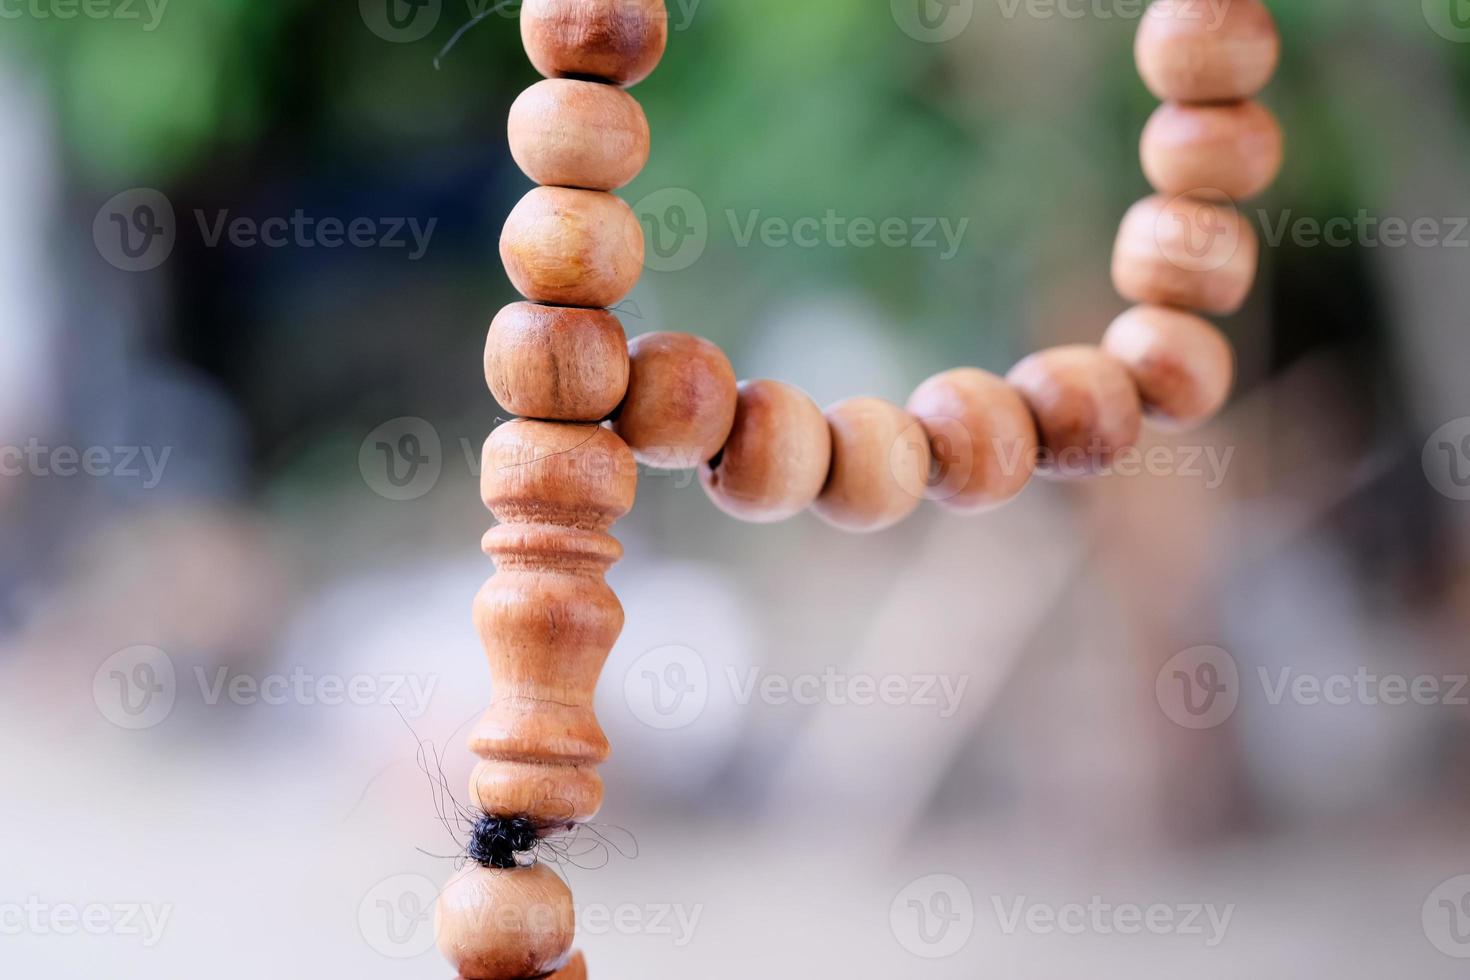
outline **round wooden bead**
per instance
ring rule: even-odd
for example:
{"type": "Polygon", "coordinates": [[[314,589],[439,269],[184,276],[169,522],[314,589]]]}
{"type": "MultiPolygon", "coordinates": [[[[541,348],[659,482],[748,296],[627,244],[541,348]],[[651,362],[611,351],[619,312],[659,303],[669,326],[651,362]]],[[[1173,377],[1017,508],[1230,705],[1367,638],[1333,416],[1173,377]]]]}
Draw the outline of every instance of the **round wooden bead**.
{"type": "Polygon", "coordinates": [[[651,135],[646,117],[639,103],[625,91],[609,85],[573,79],[545,79],[530,87],[517,98],[509,112],[508,135],[511,154],[525,174],[539,184],[608,191],[621,187],[636,177],[648,160],[651,135]]]}
{"type": "Polygon", "coordinates": [[[826,418],[816,404],[799,388],[773,380],[753,380],[740,383],[733,425],[720,453],[699,471],[701,484],[712,501],[729,516],[753,523],[771,523],[791,518],[808,507],[820,493],[827,477],[831,456],[831,438],[826,418]]]}
{"type": "Polygon", "coordinates": [[[1184,429],[1203,423],[1217,413],[1227,400],[1234,379],[1234,356],[1229,342],[1210,322],[1184,311],[1155,306],[1137,306],[1118,317],[1107,330],[1101,348],[1122,363],[1129,372],[1152,419],[1168,427],[1184,429]]]}
{"type": "Polygon", "coordinates": [[[1188,102],[1215,102],[1251,98],[1266,86],[1275,70],[1280,56],[1280,40],[1275,23],[1265,4],[1257,0],[1156,0],[1142,19],[1135,43],[1136,64],[1146,85],[1158,99],[1188,102]]]}
{"type": "Polygon", "coordinates": [[[1259,247],[1253,226],[1231,206],[1191,197],[1166,198],[1157,195],[1138,202],[1124,217],[1114,249],[1112,276],[1117,291],[1131,302],[1184,307],[1222,315],[1236,312],[1245,301],[1256,275],[1259,247]]]}
{"type": "Polygon", "coordinates": [[[1284,149],[1281,129],[1273,114],[1255,101],[1215,105],[1164,104],[1152,115],[1141,137],[1141,156],[1144,172],[1155,189],[1165,195],[1185,194],[1243,200],[1257,196],[1274,181],[1282,165],[1284,149]]]}
{"type": "Polygon", "coordinates": [[[663,0],[525,0],[520,16],[523,45],[534,66],[543,76],[593,78],[625,86],[635,84],[653,71],[665,51],[668,32],[667,12],[663,0]]]}
{"type": "Polygon", "coordinates": [[[817,515],[832,526],[851,532],[873,532],[888,528],[912,514],[924,496],[931,463],[928,436],[916,418],[897,406],[877,398],[862,397],[845,400],[828,408],[825,414],[830,427],[832,443],[832,460],[825,485],[812,507],[817,515]]]}
{"type": "Polygon", "coordinates": [[[508,412],[522,417],[566,421],[598,421],[610,415],[625,395],[629,372],[626,337],[617,317],[604,310],[551,307],[522,302],[506,306],[493,320],[488,334],[484,358],[487,383],[497,402],[508,412]]]}
{"type": "Polygon", "coordinates": [[[519,293],[534,302],[581,307],[606,307],[615,305],[631,291],[641,274],[644,252],[643,232],[632,209],[618,197],[603,192],[555,187],[538,187],[527,193],[511,212],[501,236],[500,250],[505,269],[519,293]]]}
{"type": "Polygon", "coordinates": [[[958,368],[933,376],[918,387],[908,401],[907,410],[921,421],[928,438],[933,465],[926,496],[958,512],[972,514],[989,510],[1014,498],[1029,481],[1034,470],[1038,436],[1030,410],[1020,395],[1001,378],[976,368],[958,368]]]}
{"type": "Polygon", "coordinates": [[[1124,366],[1095,346],[1075,345],[1052,348],[1029,356],[1014,367],[1006,378],[1026,401],[1036,421],[1041,445],[1037,469],[1043,475],[1065,478],[1088,476],[1105,469],[1117,452],[1134,445],[1140,432],[1142,408],[1136,387],[1124,366]]]}
{"type": "Polygon", "coordinates": [[[737,403],[737,381],[732,365],[718,346],[707,340],[684,333],[658,332],[641,335],[629,342],[630,376],[627,395],[614,420],[614,428],[644,464],[664,469],[692,469],[715,456],[731,431],[737,403]]]}
{"type": "Polygon", "coordinates": [[[545,864],[509,869],[491,869],[472,864],[465,867],[446,884],[437,901],[435,930],[439,949],[465,980],[515,980],[546,975],[560,969],[567,960],[575,930],[573,898],[565,882],[545,864]]]}

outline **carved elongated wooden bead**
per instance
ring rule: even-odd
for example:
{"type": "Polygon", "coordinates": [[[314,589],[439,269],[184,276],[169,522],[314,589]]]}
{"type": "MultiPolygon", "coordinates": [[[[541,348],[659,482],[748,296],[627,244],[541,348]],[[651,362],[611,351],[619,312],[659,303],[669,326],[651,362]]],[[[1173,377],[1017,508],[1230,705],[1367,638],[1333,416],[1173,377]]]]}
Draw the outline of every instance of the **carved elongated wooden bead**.
{"type": "Polygon", "coordinates": [[[825,486],[813,506],[814,512],[827,523],[846,531],[864,533],[882,530],[900,522],[914,511],[924,497],[930,469],[929,438],[917,419],[902,408],[877,398],[863,397],[844,400],[828,408],[825,414],[831,430],[832,458],[825,486]]]}
{"type": "Polygon", "coordinates": [[[621,557],[621,546],[605,532],[633,506],[637,474],[632,454],[617,436],[602,426],[518,420],[498,427],[485,443],[481,475],[482,499],[500,523],[484,536],[484,550],[494,558],[497,570],[475,598],[475,622],[487,655],[496,698],[469,737],[472,750],[483,759],[471,777],[471,800],[488,814],[526,817],[545,829],[590,820],[602,801],[602,783],[595,767],[607,757],[608,744],[592,708],[598,676],[624,621],[621,605],[603,578],[607,568],[621,557]]]}
{"type": "Polygon", "coordinates": [[[657,332],[640,335],[629,342],[630,374],[627,395],[614,420],[614,429],[631,448],[640,462],[663,469],[692,469],[712,458],[720,449],[730,432],[736,411],[737,383],[733,367],[718,346],[705,339],[683,333],[657,332]]]}
{"type": "Polygon", "coordinates": [[[517,98],[510,110],[508,126],[509,145],[513,157],[526,175],[539,184],[608,191],[621,187],[636,177],[648,160],[651,131],[641,105],[627,92],[609,85],[573,79],[545,79],[531,86],[517,98]]]}
{"type": "Polygon", "coordinates": [[[523,980],[557,971],[567,962],[575,930],[575,914],[571,892],[561,878],[546,864],[508,869],[488,869],[472,864],[459,871],[446,885],[437,900],[435,921],[436,939],[439,949],[465,980],[523,980]]]}
{"type": "Polygon", "coordinates": [[[1219,411],[1229,396],[1234,376],[1234,357],[1230,343],[1210,322],[1187,312],[1159,306],[1137,306],[1118,317],[1104,335],[1101,348],[1124,365],[1135,382],[1151,420],[1170,428],[1186,429],[1205,422],[1219,411]]]}
{"type": "Polygon", "coordinates": [[[627,344],[622,326],[615,316],[604,310],[543,306],[525,302],[510,305],[499,311],[489,330],[485,352],[485,369],[488,386],[498,402],[507,412],[528,418],[591,422],[606,418],[625,397],[629,372],[627,344]]]}
{"type": "Polygon", "coordinates": [[[1160,99],[1188,102],[1215,102],[1252,98],[1268,83],[1280,58],[1280,40],[1274,19],[1263,2],[1255,0],[1156,0],[1143,17],[1134,43],[1137,66],[1148,88],[1160,99]]]}
{"type": "Polygon", "coordinates": [[[933,376],[918,387],[908,401],[907,410],[920,420],[928,436],[933,468],[925,496],[957,512],[972,514],[989,510],[1014,498],[1028,483],[1034,470],[1038,437],[1030,409],[1018,393],[1001,378],[976,368],[958,368],[933,376]]]}
{"type": "Polygon", "coordinates": [[[1141,429],[1142,410],[1139,395],[1124,365],[1096,347],[1081,345],[1050,348],[1027,357],[1013,368],[1007,378],[1028,404],[1038,426],[1041,449],[1036,470],[1044,475],[1062,478],[1084,477],[1104,470],[1118,452],[1135,444],[1141,429]]]}
{"type": "Polygon", "coordinates": [[[700,482],[712,501],[729,516],[753,523],[771,523],[791,518],[811,505],[823,488],[831,459],[831,438],[828,424],[820,408],[799,388],[774,380],[741,381],[732,429],[717,457],[700,470],[700,482]]]}
{"type": "Polygon", "coordinates": [[[1190,197],[1165,198],[1157,194],[1135,204],[1123,219],[1115,246],[1111,273],[1116,289],[1126,299],[1138,303],[1175,306],[1220,314],[1234,313],[1242,306],[1253,284],[1260,248],[1252,225],[1231,206],[1190,197]]]}
{"type": "Polygon", "coordinates": [[[1187,105],[1167,102],[1154,112],[1141,137],[1141,156],[1144,172],[1156,190],[1165,195],[1222,196],[1237,201],[1256,197],[1274,181],[1282,165],[1284,149],[1282,131],[1274,116],[1257,102],[1242,102],[1217,105],[1187,105]]]}
{"type": "Polygon", "coordinates": [[[642,229],[632,209],[618,197],[604,192],[556,187],[538,187],[527,193],[511,212],[501,236],[500,250],[505,269],[519,293],[533,302],[582,307],[610,307],[622,300],[639,280],[644,257],[642,229]]]}
{"type": "Polygon", "coordinates": [[[535,68],[546,77],[591,77],[624,86],[634,85],[653,71],[665,51],[668,33],[667,12],[663,0],[525,0],[520,15],[523,45],[535,68]]]}

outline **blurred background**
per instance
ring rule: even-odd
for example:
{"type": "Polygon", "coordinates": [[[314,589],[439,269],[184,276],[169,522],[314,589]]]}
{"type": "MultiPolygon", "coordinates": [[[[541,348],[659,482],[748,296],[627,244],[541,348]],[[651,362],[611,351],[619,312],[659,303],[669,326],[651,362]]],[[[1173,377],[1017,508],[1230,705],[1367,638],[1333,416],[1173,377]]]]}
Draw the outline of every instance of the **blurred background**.
{"type": "MultiPolygon", "coordinates": [[[[594,977],[1307,977],[1462,977],[1470,950],[1470,385],[1470,11],[1461,0],[1385,3],[1270,0],[1286,42],[1281,70],[1262,100],[1281,117],[1290,148],[1284,175],[1248,212],[1264,241],[1261,277],[1246,311],[1221,323],[1237,346],[1241,379],[1230,409],[1202,433],[1146,436],[1152,464],[1079,486],[1038,482],[1003,512],[966,521],[928,505],[898,530],[853,539],[806,515],[782,527],[737,526],[711,506],[690,473],[645,472],[636,511],[616,527],[628,557],[611,572],[629,623],[605,670],[598,708],[612,741],[604,832],[637,841],[637,857],[566,865],[594,977]]],[[[0,124],[7,160],[0,197],[0,965],[17,975],[447,977],[426,914],[461,845],[437,819],[419,745],[431,745],[460,800],[472,762],[463,738],[491,692],[468,609],[491,564],[479,551],[478,446],[502,416],[481,378],[485,325],[513,295],[495,253],[502,218],[529,187],[504,145],[509,102],[536,77],[520,49],[515,11],[456,1],[6,0],[0,3],[0,124]]],[[[619,312],[629,335],[669,328],[713,338],[745,377],[781,377],[826,403],[857,393],[903,401],[922,378],[960,363],[1002,372],[1033,348],[1094,340],[1123,307],[1107,277],[1112,238],[1126,207],[1145,193],[1136,140],[1154,104],[1131,63],[1138,0],[671,0],[668,56],[636,93],[653,123],[654,159],[624,194],[645,222],[649,271],[619,312]]]]}

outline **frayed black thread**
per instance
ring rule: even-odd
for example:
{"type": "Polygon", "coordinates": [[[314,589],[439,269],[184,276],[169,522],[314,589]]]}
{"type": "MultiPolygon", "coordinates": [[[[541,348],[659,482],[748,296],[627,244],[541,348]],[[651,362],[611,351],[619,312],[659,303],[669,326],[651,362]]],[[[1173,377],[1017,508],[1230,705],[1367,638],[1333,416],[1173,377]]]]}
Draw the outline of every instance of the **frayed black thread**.
{"type": "Polygon", "coordinates": [[[636,838],[624,828],[609,825],[571,824],[571,803],[566,803],[566,819],[541,828],[526,815],[496,816],[461,804],[451,791],[439,751],[433,743],[421,738],[395,704],[395,712],[415,740],[417,766],[429,780],[437,821],[446,829],[459,853],[450,855],[436,854],[419,847],[421,853],[460,862],[473,861],[487,868],[506,870],[540,861],[590,871],[605,867],[615,854],[629,860],[638,858],[639,848],[636,838]]]}

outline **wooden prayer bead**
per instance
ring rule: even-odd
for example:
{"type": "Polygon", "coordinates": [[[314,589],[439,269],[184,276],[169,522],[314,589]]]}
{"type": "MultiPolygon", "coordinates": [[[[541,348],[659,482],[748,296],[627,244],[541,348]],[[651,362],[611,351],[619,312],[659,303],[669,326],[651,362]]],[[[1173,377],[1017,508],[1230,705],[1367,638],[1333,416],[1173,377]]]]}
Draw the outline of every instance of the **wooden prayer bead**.
{"type": "Polygon", "coordinates": [[[1142,134],[1141,155],[1144,172],[1156,190],[1165,195],[1220,196],[1239,201],[1257,196],[1275,180],[1283,161],[1283,135],[1274,115],[1255,101],[1217,105],[1163,104],[1152,116],[1142,134]]]}
{"type": "Polygon", "coordinates": [[[778,381],[755,380],[740,382],[732,429],[719,454],[700,470],[701,484],[712,501],[728,515],[751,523],[773,523],[793,517],[811,504],[821,491],[827,477],[831,455],[831,435],[822,410],[800,389],[778,381]]]}
{"type": "Polygon", "coordinates": [[[1136,443],[1141,427],[1141,403],[1134,383],[1122,364],[1094,346],[1074,345],[1048,349],[1029,356],[1014,367],[1006,378],[1026,401],[1037,423],[1041,447],[1036,470],[1046,476],[1070,478],[1092,475],[1106,468],[1116,453],[1136,443]]]}
{"type": "Polygon", "coordinates": [[[1130,373],[1152,420],[1169,428],[1186,429],[1202,423],[1217,413],[1227,400],[1234,378],[1234,354],[1228,341],[1210,322],[1184,311],[1155,306],[1137,306],[1118,317],[1108,329],[1102,341],[1102,349],[1122,363],[1130,373]]]}
{"type": "Polygon", "coordinates": [[[877,398],[861,397],[844,400],[828,408],[825,414],[831,430],[832,458],[827,481],[812,508],[819,517],[838,529],[860,533],[882,531],[907,517],[916,509],[925,494],[930,467],[929,438],[916,418],[897,406],[877,398]]]}
{"type": "Polygon", "coordinates": [[[545,79],[530,87],[517,98],[509,113],[508,132],[511,154],[526,175],[539,184],[611,191],[633,180],[646,164],[650,149],[650,133],[647,119],[639,103],[625,91],[609,85],[573,79],[545,79]]]}
{"type": "Polygon", "coordinates": [[[593,711],[593,696],[602,666],[623,625],[623,609],[604,579],[607,568],[621,557],[621,546],[605,532],[634,503],[637,475],[632,454],[618,437],[602,426],[520,421],[502,425],[487,439],[482,458],[481,486],[484,502],[500,523],[485,535],[483,546],[498,568],[476,597],[473,616],[487,655],[495,699],[469,737],[472,750],[483,759],[471,777],[470,801],[489,814],[523,816],[545,829],[589,820],[600,806],[603,788],[595,767],[607,757],[608,744],[593,711]]]}
{"type": "Polygon", "coordinates": [[[555,972],[566,962],[574,936],[575,918],[572,895],[565,882],[545,863],[509,869],[488,869],[471,863],[448,881],[437,901],[435,926],[438,948],[465,980],[522,980],[555,972]]]}
{"type": "Polygon", "coordinates": [[[533,302],[582,307],[610,307],[630,293],[641,273],[644,255],[643,231],[631,207],[610,193],[555,187],[538,187],[527,193],[511,212],[501,236],[500,250],[505,269],[519,293],[533,302]]]}
{"type": "Polygon", "coordinates": [[[614,429],[632,449],[640,463],[664,469],[692,469],[714,457],[730,433],[736,411],[737,385],[734,370],[724,353],[710,341],[684,333],[656,332],[635,337],[629,344],[630,376],[626,398],[614,417],[614,429]]]}
{"type": "Polygon", "coordinates": [[[487,383],[496,400],[509,413],[530,418],[590,422],[606,418],[625,397],[629,372],[626,337],[617,317],[604,310],[551,307],[522,302],[504,307],[493,321],[488,334],[484,360],[487,383]]]}
{"type": "Polygon", "coordinates": [[[1258,0],[1157,0],[1144,15],[1135,42],[1135,56],[1140,75],[1158,99],[1188,102],[1215,102],[1251,98],[1266,86],[1275,70],[1280,56],[1280,39],[1271,12],[1258,0]]]}
{"type": "Polygon", "coordinates": [[[664,53],[668,35],[667,12],[663,0],[525,0],[520,16],[523,45],[534,66],[544,77],[591,77],[624,86],[634,85],[653,71],[664,53]]]}
{"type": "Polygon", "coordinates": [[[920,420],[927,434],[933,465],[926,496],[959,513],[977,514],[1013,499],[1028,483],[1034,470],[1038,437],[1030,409],[1020,395],[1001,378],[976,368],[958,368],[933,376],[918,387],[908,401],[907,410],[920,420]]]}
{"type": "Polygon", "coordinates": [[[1182,196],[1171,199],[1156,195],[1137,202],[1124,218],[1117,238],[1112,265],[1113,281],[1118,292],[1131,302],[1182,307],[1223,315],[1236,312],[1244,302],[1253,284],[1260,248],[1252,225],[1231,206],[1182,196]]]}

